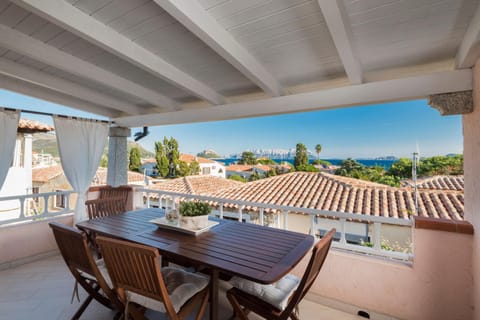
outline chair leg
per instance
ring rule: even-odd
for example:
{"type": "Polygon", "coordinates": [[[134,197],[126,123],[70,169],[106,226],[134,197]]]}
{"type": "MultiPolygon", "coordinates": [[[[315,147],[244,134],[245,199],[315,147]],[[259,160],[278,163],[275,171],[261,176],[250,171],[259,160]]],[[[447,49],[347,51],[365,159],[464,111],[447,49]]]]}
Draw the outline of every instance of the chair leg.
{"type": "Polygon", "coordinates": [[[200,320],[202,319],[206,309],[208,302],[209,298],[209,294],[208,290],[206,290],[203,297],[202,302],[201,302],[199,310],[196,317],[196,320],[200,320]]]}
{"type": "Polygon", "coordinates": [[[239,304],[237,300],[231,293],[227,292],[227,297],[231,304],[234,310],[234,314],[241,320],[248,320],[248,318],[240,304],[239,304]]]}
{"type": "Polygon", "coordinates": [[[89,295],[84,301],[80,307],[78,308],[76,312],[71,319],[72,320],[76,320],[80,319],[81,316],[93,299],[93,295],[89,295]]]}
{"type": "Polygon", "coordinates": [[[291,313],[293,314],[290,314],[290,318],[293,320],[299,320],[299,319],[295,313],[291,313]]]}

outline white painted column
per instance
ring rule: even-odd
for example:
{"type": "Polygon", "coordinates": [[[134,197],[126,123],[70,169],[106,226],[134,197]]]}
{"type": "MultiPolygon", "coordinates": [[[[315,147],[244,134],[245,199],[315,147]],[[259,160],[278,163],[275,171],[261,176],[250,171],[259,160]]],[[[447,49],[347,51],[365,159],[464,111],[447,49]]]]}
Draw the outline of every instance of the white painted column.
{"type": "Polygon", "coordinates": [[[474,227],[472,259],[473,263],[473,301],[475,306],[474,311],[474,319],[480,319],[480,233],[480,197],[478,196],[480,193],[480,60],[478,60],[473,70],[473,91],[474,105],[473,112],[468,114],[463,115],[464,155],[464,172],[465,186],[464,190],[465,204],[464,209],[465,215],[465,219],[471,223],[474,227]]]}
{"type": "Polygon", "coordinates": [[[22,165],[21,161],[22,145],[22,136],[18,134],[17,135],[16,142],[14,152],[14,157],[12,167],[21,167],[22,165]]]}
{"type": "Polygon", "coordinates": [[[32,135],[30,134],[25,134],[24,137],[23,161],[23,167],[25,171],[25,175],[26,183],[25,185],[28,193],[32,192],[32,135]]]}
{"type": "Polygon", "coordinates": [[[107,184],[115,187],[128,184],[128,163],[127,142],[127,138],[131,135],[131,131],[129,128],[121,127],[111,127],[109,133],[109,142],[108,163],[107,180],[107,184]]]}

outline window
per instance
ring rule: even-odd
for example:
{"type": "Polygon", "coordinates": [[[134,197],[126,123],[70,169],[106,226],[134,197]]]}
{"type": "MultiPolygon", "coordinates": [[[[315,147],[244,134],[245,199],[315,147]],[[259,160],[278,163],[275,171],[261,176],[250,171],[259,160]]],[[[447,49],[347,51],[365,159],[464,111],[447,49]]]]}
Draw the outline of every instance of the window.
{"type": "MultiPolygon", "coordinates": [[[[55,196],[55,200],[54,207],[59,208],[66,208],[66,203],[65,194],[58,194],[55,196]]],[[[61,192],[65,190],[63,190],[56,190],[56,192],[61,192]]]]}
{"type": "Polygon", "coordinates": [[[210,167],[204,167],[206,168],[202,168],[202,174],[205,175],[209,175],[211,171],[210,167]]]}

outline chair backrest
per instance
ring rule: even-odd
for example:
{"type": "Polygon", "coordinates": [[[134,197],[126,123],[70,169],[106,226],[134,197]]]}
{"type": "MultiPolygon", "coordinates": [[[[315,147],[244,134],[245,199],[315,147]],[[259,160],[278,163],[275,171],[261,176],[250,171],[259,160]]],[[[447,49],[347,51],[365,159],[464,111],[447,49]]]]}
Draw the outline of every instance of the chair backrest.
{"type": "Polygon", "coordinates": [[[113,197],[109,198],[89,200],[85,202],[87,209],[88,214],[90,219],[93,219],[117,214],[122,213],[126,211],[125,206],[125,202],[123,197],[113,197]]]}
{"type": "Polygon", "coordinates": [[[304,274],[297,289],[291,299],[287,307],[282,314],[282,319],[287,319],[312,286],[318,275],[321,269],[329,251],[332,241],[336,231],[335,229],[331,229],[314,247],[312,251],[312,255],[309,262],[304,274]]]}
{"type": "Polygon", "coordinates": [[[171,302],[161,271],[159,260],[159,254],[157,249],[143,245],[121,240],[98,236],[96,240],[102,252],[106,266],[112,281],[114,287],[125,302],[125,290],[146,296],[164,303],[165,308],[170,315],[175,314],[175,310],[171,302]]]}
{"type": "Polygon", "coordinates": [[[82,271],[94,275],[94,270],[96,265],[90,252],[86,236],[84,233],[74,228],[56,222],[49,223],[60,251],[65,262],[69,268],[82,271]]]}
{"type": "Polygon", "coordinates": [[[116,198],[120,197],[124,199],[125,205],[126,205],[128,198],[129,194],[132,190],[132,187],[128,186],[124,186],[114,187],[107,185],[108,186],[101,187],[100,190],[99,199],[116,198]]]}
{"type": "MultiPolygon", "coordinates": [[[[54,234],[55,239],[64,260],[72,274],[81,286],[89,292],[92,290],[97,291],[97,290],[89,288],[91,284],[87,283],[83,277],[80,271],[85,272],[94,277],[99,286],[108,298],[110,302],[114,304],[119,310],[123,310],[123,305],[112,290],[110,288],[98,267],[91,253],[87,240],[86,234],[80,230],[55,222],[50,222],[49,224],[54,234]]],[[[98,298],[102,304],[105,298],[94,296],[97,300],[98,298]]]]}

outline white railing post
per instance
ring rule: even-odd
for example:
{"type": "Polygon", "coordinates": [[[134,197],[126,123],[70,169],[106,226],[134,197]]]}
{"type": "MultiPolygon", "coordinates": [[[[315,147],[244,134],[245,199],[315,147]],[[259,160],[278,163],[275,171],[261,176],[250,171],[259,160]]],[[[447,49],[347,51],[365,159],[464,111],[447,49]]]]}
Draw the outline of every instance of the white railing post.
{"type": "MultiPolygon", "coordinates": [[[[150,208],[150,192],[146,192],[145,195],[147,198],[147,200],[145,200],[145,207],[150,208]]],[[[158,199],[160,199],[160,195],[158,195],[158,199]]]]}
{"type": "Polygon", "coordinates": [[[310,225],[311,223],[310,230],[310,235],[315,236],[316,223],[315,222],[315,215],[310,215],[310,225]]]}
{"type": "Polygon", "coordinates": [[[374,222],[374,243],[373,247],[375,251],[376,250],[380,251],[381,249],[381,223],[379,222],[374,222]]]}
{"type": "Polygon", "coordinates": [[[44,200],[44,207],[43,214],[47,214],[49,211],[48,212],[48,208],[49,200],[48,202],[49,196],[43,196],[44,200]]]}
{"type": "Polygon", "coordinates": [[[340,243],[345,245],[346,243],[347,245],[346,236],[346,220],[345,218],[341,218],[340,220],[340,224],[341,234],[340,243]]]}
{"type": "Polygon", "coordinates": [[[19,199],[20,207],[20,217],[18,218],[24,218],[26,217],[25,212],[25,198],[21,198],[19,199]]]}
{"type": "MultiPolygon", "coordinates": [[[[227,203],[237,206],[238,216],[234,213],[233,214],[238,221],[243,221],[243,211],[246,208],[258,208],[259,212],[259,223],[264,226],[267,221],[265,215],[266,210],[270,210],[277,213],[272,216],[272,223],[271,227],[280,228],[280,225],[283,221],[283,229],[289,229],[288,215],[294,213],[298,213],[310,215],[310,235],[314,236],[317,234],[319,225],[317,219],[318,215],[336,219],[339,223],[340,241],[332,244],[335,247],[354,252],[359,252],[370,255],[383,256],[404,261],[413,259],[413,255],[410,251],[406,252],[400,251],[389,251],[381,249],[381,229],[383,224],[412,228],[413,223],[411,219],[409,220],[378,216],[372,216],[362,215],[345,212],[340,212],[320,210],[309,208],[286,206],[239,200],[234,200],[203,195],[194,195],[176,192],[152,190],[148,189],[140,189],[139,191],[144,192],[157,193],[161,192],[167,208],[170,200],[173,208],[178,207],[177,200],[182,199],[190,199],[219,204],[218,213],[220,218],[233,215],[229,212],[225,212],[224,207],[227,203]],[[354,223],[360,219],[369,224],[369,230],[372,230],[370,240],[372,247],[362,244],[348,243],[347,238],[347,223],[354,223]]],[[[352,229],[355,239],[361,239],[364,234],[360,234],[352,229]]],[[[3,200],[9,200],[9,197],[4,197],[3,200]]]]}

